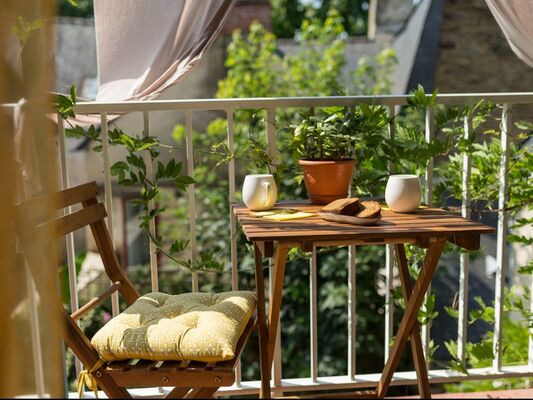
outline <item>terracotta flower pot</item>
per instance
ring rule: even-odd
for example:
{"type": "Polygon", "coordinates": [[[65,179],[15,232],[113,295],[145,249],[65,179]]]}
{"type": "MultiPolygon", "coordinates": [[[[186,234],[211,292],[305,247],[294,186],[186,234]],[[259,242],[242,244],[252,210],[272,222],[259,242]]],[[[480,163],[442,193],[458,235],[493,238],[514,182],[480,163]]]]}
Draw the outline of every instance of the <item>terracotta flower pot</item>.
{"type": "Polygon", "coordinates": [[[325,160],[321,161],[315,160],[299,160],[299,164],[303,167],[305,185],[311,202],[321,204],[326,204],[337,199],[347,197],[350,183],[354,169],[355,159],[337,161],[325,160]]]}

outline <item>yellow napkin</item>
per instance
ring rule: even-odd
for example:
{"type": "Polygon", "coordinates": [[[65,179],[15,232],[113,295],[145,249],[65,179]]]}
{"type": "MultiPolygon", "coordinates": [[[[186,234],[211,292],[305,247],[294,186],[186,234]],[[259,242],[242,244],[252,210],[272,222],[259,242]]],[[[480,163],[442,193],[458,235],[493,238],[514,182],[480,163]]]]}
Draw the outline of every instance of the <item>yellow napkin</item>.
{"type": "MultiPolygon", "coordinates": [[[[429,207],[425,205],[421,205],[417,208],[420,209],[425,209],[429,208],[429,207]]],[[[390,210],[390,208],[386,206],[381,206],[381,209],[384,210],[390,210]]]]}
{"type": "Polygon", "coordinates": [[[255,212],[251,212],[251,216],[263,218],[272,220],[281,221],[304,218],[309,217],[316,216],[316,213],[310,213],[297,210],[293,209],[274,209],[272,210],[263,211],[255,212]]]}
{"type": "Polygon", "coordinates": [[[299,211],[300,212],[284,213],[280,213],[269,215],[263,216],[264,219],[267,219],[279,221],[283,221],[303,218],[315,216],[318,214],[299,211]]]}

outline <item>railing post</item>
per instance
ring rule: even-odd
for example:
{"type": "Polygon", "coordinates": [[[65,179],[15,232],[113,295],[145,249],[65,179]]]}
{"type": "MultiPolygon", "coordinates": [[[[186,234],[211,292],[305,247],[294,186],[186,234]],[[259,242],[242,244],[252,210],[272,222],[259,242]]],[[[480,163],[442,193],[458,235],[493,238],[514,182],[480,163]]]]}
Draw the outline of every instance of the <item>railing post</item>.
{"type": "MultiPolygon", "coordinates": [[[[385,332],[384,355],[384,362],[386,365],[390,352],[390,346],[393,336],[393,324],[394,306],[392,294],[394,277],[394,247],[391,243],[386,246],[385,281],[385,332]]],[[[391,119],[395,114],[395,106],[389,106],[387,110],[389,119],[388,128],[388,134],[390,139],[393,139],[395,135],[396,127],[394,123],[391,119]]],[[[393,165],[388,165],[389,169],[392,170],[393,165]]]]}
{"type": "MultiPolygon", "coordinates": [[[[457,357],[464,366],[466,363],[466,350],[467,332],[468,324],[467,320],[468,316],[468,295],[469,273],[470,258],[468,253],[460,253],[460,271],[458,315],[458,326],[457,357]]],[[[471,197],[469,188],[471,169],[471,158],[467,150],[463,155],[462,186],[462,201],[461,216],[469,220],[471,212],[471,197]]],[[[471,116],[465,116],[464,121],[464,137],[467,141],[471,139],[472,131],[471,116]]]]}
{"type": "MultiPolygon", "coordinates": [[[[276,339],[273,357],[272,374],[272,388],[273,396],[280,397],[284,394],[280,391],[281,385],[282,376],[281,343],[281,319],[276,332],[276,339]]],[[[272,301],[273,291],[273,280],[274,276],[273,272],[275,264],[274,265],[274,260],[271,256],[269,259],[268,257],[269,269],[269,303],[273,302],[272,301]]]]}
{"type": "MultiPolygon", "coordinates": [[[[191,258],[195,262],[197,258],[196,218],[195,188],[195,184],[190,184],[187,189],[189,216],[190,234],[191,258]]],[[[192,177],[194,170],[192,125],[192,118],[191,111],[187,110],[185,113],[186,144],[187,174],[192,177]]],[[[191,275],[192,283],[192,292],[199,292],[199,279],[197,271],[193,271],[191,275]]]]}
{"type": "MultiPolygon", "coordinates": [[[[233,110],[226,110],[227,120],[227,135],[228,149],[231,156],[228,166],[228,174],[229,198],[230,204],[236,202],[236,187],[235,164],[235,160],[233,156],[235,151],[234,140],[234,125],[233,110]]],[[[237,219],[229,206],[230,230],[230,251],[231,273],[231,286],[234,291],[239,290],[238,267],[237,234],[237,219]]],[[[240,359],[237,364],[236,375],[236,386],[241,388],[242,373],[240,359]]]]}
{"type": "MultiPolygon", "coordinates": [[[[276,156],[276,107],[266,108],[266,136],[267,154],[270,160],[272,160],[275,164],[276,156]]],[[[280,335],[281,327],[281,322],[278,326],[276,345],[274,351],[272,375],[273,383],[273,391],[276,396],[281,393],[276,388],[281,386],[282,373],[281,346],[281,339],[280,335]]],[[[272,281],[272,273],[273,259],[269,257],[269,285],[272,281]]],[[[276,168],[275,166],[271,166],[271,170],[266,172],[274,173],[276,168]]],[[[272,294],[272,285],[270,285],[270,297],[272,294]]]]}
{"type": "MultiPolygon", "coordinates": [[[[425,177],[425,201],[429,207],[433,205],[433,175],[434,161],[432,157],[428,162],[425,177]]],[[[434,139],[434,131],[433,110],[431,107],[427,107],[425,117],[425,140],[429,143],[434,139]]],[[[431,321],[427,321],[427,323],[423,325],[421,331],[421,337],[423,345],[423,349],[427,364],[429,365],[429,352],[430,340],[431,321]]],[[[424,299],[424,304],[426,304],[428,299],[431,295],[431,284],[428,288],[426,295],[424,299]]]]}
{"type": "MultiPolygon", "coordinates": [[[[70,300],[71,312],[73,313],[79,309],[76,268],[75,259],[75,252],[74,235],[73,232],[66,234],[66,251],[68,271],[69,281],[70,300]]],[[[69,186],[69,177],[66,153],[65,138],[64,121],[60,114],[58,114],[58,137],[61,172],[62,189],[67,189],[69,186]]],[[[75,362],[76,376],[79,376],[82,369],[81,363],[78,357],[74,357],[75,362]]],[[[67,212],[71,213],[71,206],[67,207],[67,212]]]]}
{"type": "Polygon", "coordinates": [[[351,381],[355,380],[356,370],[357,365],[356,362],[356,246],[348,246],[348,322],[348,376],[351,381]]]}
{"type": "MultiPolygon", "coordinates": [[[[101,113],[101,122],[102,148],[104,181],[105,201],[108,216],[107,219],[107,225],[112,242],[114,247],[113,220],[113,214],[112,187],[110,170],[109,149],[108,122],[107,117],[107,113],[101,113]]],[[[114,317],[120,312],[119,308],[118,293],[116,292],[111,295],[112,309],[112,313],[114,317]]],[[[110,286],[112,283],[110,280],[110,286]]]]}
{"type": "Polygon", "coordinates": [[[318,300],[317,285],[318,275],[316,246],[313,246],[310,262],[310,272],[309,276],[310,282],[309,281],[310,289],[310,373],[312,382],[316,383],[318,374],[318,327],[317,329],[318,322],[317,307],[318,300]]]}
{"type": "MultiPolygon", "coordinates": [[[[149,240],[150,269],[151,271],[151,282],[152,292],[159,292],[158,275],[158,270],[157,249],[155,243],[151,240],[149,240]]],[[[154,183],[153,163],[151,156],[149,151],[144,151],[144,161],[145,161],[147,177],[154,183]]],[[[143,111],[143,126],[144,124],[143,135],[145,138],[150,136],[150,128],[149,111],[143,111]]],[[[153,217],[149,222],[149,229],[150,235],[155,238],[157,234],[155,220],[153,217]]],[[[149,209],[155,209],[155,200],[153,199],[148,202],[149,209]]]]}
{"type": "Polygon", "coordinates": [[[367,35],[367,39],[371,41],[376,39],[375,38],[377,29],[377,4],[378,0],[371,0],[369,1],[368,12],[367,35]]]}
{"type": "MultiPolygon", "coordinates": [[[[266,136],[267,150],[267,154],[269,158],[272,162],[276,163],[276,108],[266,108],[266,136]]],[[[271,173],[275,173],[275,166],[271,166],[271,173]]]]}
{"type": "Polygon", "coordinates": [[[508,266],[507,228],[508,214],[505,210],[509,195],[508,192],[508,170],[510,150],[509,138],[511,129],[511,108],[509,104],[503,104],[502,118],[501,123],[501,152],[500,175],[499,179],[500,183],[499,193],[498,210],[497,253],[497,267],[495,281],[495,318],[494,331],[493,352],[494,356],[493,363],[493,369],[499,371],[502,366],[502,350],[501,345],[502,341],[503,313],[505,282],[508,266]]]}

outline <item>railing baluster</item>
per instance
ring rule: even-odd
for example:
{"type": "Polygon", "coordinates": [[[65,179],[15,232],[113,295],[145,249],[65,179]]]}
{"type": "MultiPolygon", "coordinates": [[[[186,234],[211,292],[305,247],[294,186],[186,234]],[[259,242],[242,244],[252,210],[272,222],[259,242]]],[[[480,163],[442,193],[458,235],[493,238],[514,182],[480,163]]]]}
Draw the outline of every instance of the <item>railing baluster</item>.
{"type": "MultiPolygon", "coordinates": [[[[276,108],[266,108],[266,133],[267,155],[275,163],[276,155],[276,108]]],[[[276,388],[281,386],[282,373],[281,346],[281,322],[278,326],[276,345],[274,350],[272,375],[273,381],[273,387],[274,395],[278,395],[276,388]]],[[[269,260],[270,269],[269,267],[269,282],[272,282],[272,270],[274,263],[272,257],[269,260]]],[[[271,166],[271,170],[266,172],[275,173],[275,166],[271,166]]],[[[272,294],[272,287],[270,284],[270,297],[272,294]]]]}
{"type": "MultiPolygon", "coordinates": [[[[390,345],[392,341],[394,327],[393,324],[394,306],[392,293],[394,277],[394,246],[389,243],[386,247],[385,280],[386,293],[385,294],[385,332],[384,355],[384,363],[386,363],[389,357],[390,349],[390,345]]],[[[396,127],[393,121],[391,119],[388,124],[388,132],[389,138],[393,139],[395,135],[396,127]]],[[[387,109],[389,119],[395,115],[395,107],[390,105],[387,109]]],[[[389,165],[389,170],[392,171],[393,165],[389,165]]]]}
{"type": "Polygon", "coordinates": [[[317,285],[318,275],[316,246],[313,246],[313,248],[310,260],[310,273],[309,277],[310,281],[309,283],[310,287],[310,365],[311,379],[313,382],[317,382],[318,370],[318,355],[317,351],[318,347],[318,331],[317,327],[318,323],[318,314],[317,307],[318,300],[317,285]]]}
{"type": "MultiPolygon", "coordinates": [[[[230,250],[231,272],[231,282],[232,290],[236,291],[239,289],[238,268],[237,234],[237,223],[236,218],[230,207],[229,209],[230,227],[230,250]]],[[[231,157],[228,166],[228,168],[229,201],[233,204],[236,200],[236,186],[235,163],[234,157],[231,157]]],[[[226,110],[227,120],[227,135],[228,149],[231,155],[233,155],[235,150],[234,141],[234,125],[233,110],[226,110]]],[[[236,386],[240,388],[242,378],[241,361],[239,360],[237,364],[236,373],[236,386]]]]}
{"type": "Polygon", "coordinates": [[[37,293],[37,289],[29,267],[26,263],[25,266],[26,288],[28,295],[28,308],[30,319],[30,331],[32,347],[32,355],[34,367],[34,374],[37,397],[41,398],[46,396],[44,377],[42,349],[39,330],[40,321],[39,320],[38,304],[39,300],[37,293]]]}
{"type": "MultiPolygon", "coordinates": [[[[238,290],[239,285],[238,274],[238,265],[237,242],[237,223],[235,215],[230,208],[230,233],[231,245],[230,249],[231,263],[232,290],[238,290]]],[[[228,166],[229,192],[229,197],[230,203],[236,202],[236,184],[235,161],[234,157],[231,157],[228,166]]],[[[235,151],[234,140],[234,125],[233,110],[227,110],[227,133],[228,149],[231,155],[233,155],[235,151]]]]}
{"type": "Polygon", "coordinates": [[[493,364],[493,369],[499,371],[502,366],[501,346],[502,340],[503,316],[503,312],[505,281],[508,266],[507,229],[507,224],[508,216],[505,209],[508,198],[508,170],[510,149],[509,138],[511,127],[511,108],[509,104],[503,104],[501,127],[501,153],[500,175],[499,179],[500,183],[498,207],[497,257],[497,267],[495,281],[495,313],[494,334],[493,351],[494,355],[493,364]]]}
{"type": "Polygon", "coordinates": [[[348,322],[348,376],[350,380],[355,380],[356,370],[356,246],[348,246],[348,322]]]}
{"type": "MultiPolygon", "coordinates": [[[[276,341],[274,350],[272,370],[271,374],[272,382],[272,394],[277,397],[283,394],[278,390],[281,386],[282,373],[281,352],[281,315],[280,320],[276,334],[276,341]]],[[[271,256],[269,259],[268,257],[269,271],[269,305],[272,301],[273,291],[273,280],[274,276],[273,272],[274,268],[274,260],[271,256]]]]}
{"type": "MultiPolygon", "coordinates": [[[[266,136],[267,150],[267,154],[269,158],[272,162],[276,163],[276,108],[266,108],[266,136]]],[[[275,166],[271,166],[271,173],[274,173],[275,170],[275,166]]]]}
{"type": "MultiPolygon", "coordinates": [[[[458,315],[458,327],[457,356],[464,366],[466,362],[466,353],[468,305],[468,295],[469,273],[470,258],[468,253],[460,253],[460,271],[458,315]]],[[[469,188],[471,169],[471,157],[466,151],[463,155],[462,188],[462,200],[461,215],[469,220],[471,212],[471,196],[469,188]]],[[[464,119],[464,139],[471,140],[472,130],[471,118],[467,115],[464,119]]]]}
{"type": "MultiPolygon", "coordinates": [[[[197,258],[196,218],[195,187],[196,185],[192,184],[187,187],[188,205],[189,215],[190,235],[191,257],[194,263],[197,258]]],[[[187,171],[188,175],[192,176],[194,169],[193,148],[192,125],[192,119],[191,110],[186,110],[185,115],[186,143],[186,149],[187,171]]],[[[193,271],[191,275],[192,283],[192,292],[199,292],[199,279],[197,271],[193,271]]]]}
{"type": "MultiPolygon", "coordinates": [[[[529,329],[528,351],[528,364],[529,370],[533,370],[533,327],[529,329]]],[[[533,315],[533,296],[530,295],[530,311],[533,315]]],[[[531,279],[530,284],[530,293],[533,293],[533,275],[529,278],[531,279]]]]}
{"type": "MultiPolygon", "coordinates": [[[[101,113],[101,123],[102,145],[103,164],[105,200],[105,204],[108,216],[107,219],[107,225],[112,242],[114,247],[113,222],[113,212],[112,189],[110,170],[111,167],[109,157],[109,145],[108,126],[107,113],[101,113]]],[[[119,308],[118,293],[116,292],[111,296],[112,310],[112,315],[115,316],[120,312],[119,308]]],[[[114,283],[110,281],[110,286],[114,283]]]]}
{"type": "MultiPolygon", "coordinates": [[[[79,308],[76,269],[75,258],[75,252],[74,235],[72,232],[66,235],[66,251],[69,281],[70,300],[71,312],[76,312],[79,308]]],[[[61,173],[62,189],[67,189],[69,186],[69,179],[68,166],[66,156],[64,121],[62,117],[58,113],[58,135],[61,173]]],[[[78,376],[82,369],[81,363],[78,357],[75,355],[75,360],[76,376],[78,376]]],[[[67,212],[71,213],[71,206],[67,207],[67,212]]]]}
{"type": "MultiPolygon", "coordinates": [[[[433,175],[434,161],[433,158],[429,160],[425,176],[425,201],[429,207],[433,205],[433,175]]],[[[425,117],[425,139],[428,143],[432,141],[434,136],[434,132],[433,111],[431,107],[427,107],[425,117]]],[[[422,325],[421,336],[423,345],[423,349],[426,360],[429,366],[429,358],[428,356],[429,352],[430,340],[431,321],[428,321],[426,324],[422,325]]],[[[431,295],[431,284],[428,288],[424,301],[426,305],[427,300],[431,295]]]]}
{"type": "MultiPolygon", "coordinates": [[[[152,292],[159,292],[158,274],[158,270],[157,249],[155,243],[151,240],[149,240],[150,269],[151,271],[151,282],[152,292]]],[[[154,183],[153,163],[149,151],[144,151],[144,161],[145,161],[147,177],[154,183]]],[[[144,124],[143,135],[145,138],[150,136],[150,126],[149,111],[143,111],[143,126],[144,124]]],[[[150,235],[155,238],[157,233],[156,228],[155,219],[151,219],[149,222],[149,229],[150,235]]],[[[149,200],[148,205],[150,209],[155,209],[155,199],[149,200]]]]}
{"type": "MultiPolygon", "coordinates": [[[[528,364],[529,370],[533,370],[533,327],[529,329],[528,351],[528,364]]],[[[531,296],[530,301],[530,311],[533,315],[533,296],[529,295],[531,296]]],[[[530,293],[533,293],[533,275],[529,278],[531,279],[530,284],[530,293]]]]}

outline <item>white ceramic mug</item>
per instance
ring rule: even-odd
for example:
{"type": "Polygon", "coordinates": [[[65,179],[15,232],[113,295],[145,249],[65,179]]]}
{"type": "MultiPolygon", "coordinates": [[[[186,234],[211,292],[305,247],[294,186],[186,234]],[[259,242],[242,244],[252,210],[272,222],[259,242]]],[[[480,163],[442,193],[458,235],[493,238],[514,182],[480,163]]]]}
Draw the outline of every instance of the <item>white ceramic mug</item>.
{"type": "Polygon", "coordinates": [[[272,174],[254,174],[252,175],[246,175],[244,181],[242,192],[242,197],[247,208],[253,211],[258,211],[271,209],[275,205],[277,198],[277,188],[272,174]]]}
{"type": "Polygon", "coordinates": [[[419,207],[421,200],[421,189],[419,177],[416,175],[391,175],[388,180],[385,192],[385,200],[388,206],[392,211],[402,213],[414,212],[419,207]]]}

